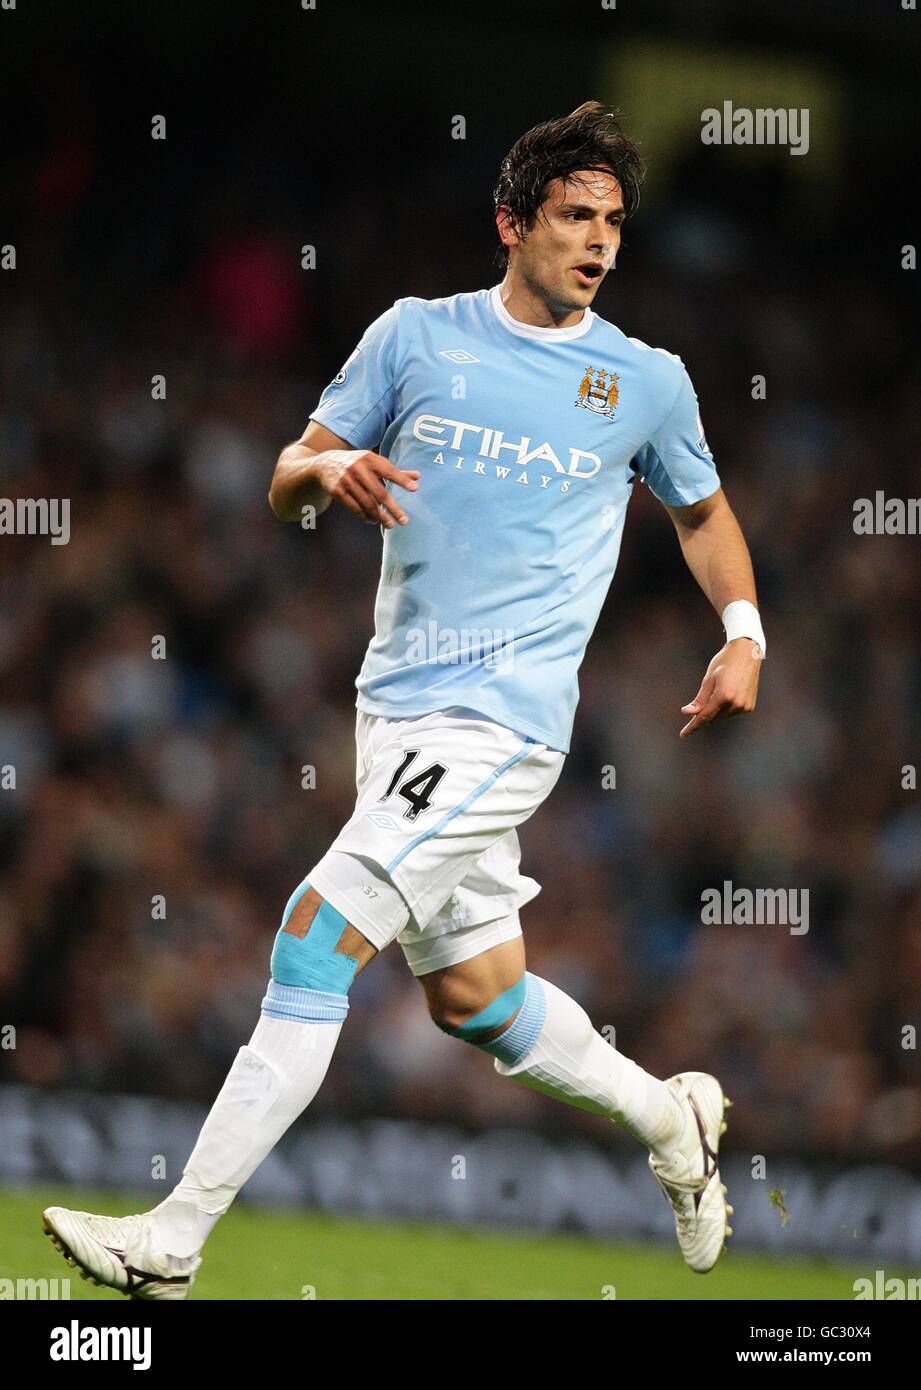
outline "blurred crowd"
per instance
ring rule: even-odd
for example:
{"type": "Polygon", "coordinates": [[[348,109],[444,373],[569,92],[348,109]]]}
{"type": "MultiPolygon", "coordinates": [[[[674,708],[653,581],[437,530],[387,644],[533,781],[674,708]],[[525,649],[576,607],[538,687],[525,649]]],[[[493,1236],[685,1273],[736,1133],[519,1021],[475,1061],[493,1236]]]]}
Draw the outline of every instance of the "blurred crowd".
{"type": "MultiPolygon", "coordinates": [[[[276,520],[265,499],[277,450],[296,436],[365,325],[400,295],[443,295],[494,283],[486,185],[480,233],[413,240],[412,210],[388,224],[392,254],[378,255],[367,191],[352,187],[324,225],[335,230],[314,273],[300,270],[300,229],[238,211],[214,219],[192,255],[147,257],[157,229],[131,222],[92,250],[78,237],[92,217],[81,179],[79,122],[63,151],[50,142],[33,186],[29,233],[16,274],[4,277],[0,338],[0,494],[71,499],[70,544],[22,535],[0,539],[0,765],[16,771],[0,792],[0,1024],[15,1024],[16,1048],[0,1049],[0,1080],[210,1099],[255,1023],[284,902],[351,813],[354,796],[354,680],[371,634],[381,534],[335,506],[309,531],[276,520]]],[[[530,969],[570,991],[625,1052],[661,1077],[691,1067],[717,1072],[735,1103],[731,1141],[742,1150],[917,1162],[921,1147],[921,1063],[909,1029],[921,1030],[921,796],[903,769],[921,763],[921,653],[917,617],[918,537],[854,535],[854,499],[916,494],[921,368],[891,247],[865,247],[859,263],[800,208],[802,236],[781,248],[732,180],[712,180],[706,198],[662,197],[626,235],[623,252],[595,307],[631,335],[681,354],[693,378],[724,485],[753,549],[769,649],[757,712],[679,741],[682,714],[722,636],[719,623],[685,569],[666,513],[641,486],[629,509],[620,566],[584,664],[572,751],[557,789],[521,831],[523,869],[544,886],[522,915],[530,969]],[[777,925],[701,925],[701,892],[725,883],[810,891],[808,934],[777,925]],[[752,398],[754,375],[766,378],[766,399],[752,398]]],[[[427,1018],[420,989],[394,946],[357,979],[348,1024],[313,1113],[391,1115],[608,1135],[601,1122],[495,1077],[490,1059],[442,1035],[427,1018]]],[[[700,153],[676,177],[676,191],[699,178],[700,153]]],[[[457,196],[432,172],[428,193],[457,196]]]]}

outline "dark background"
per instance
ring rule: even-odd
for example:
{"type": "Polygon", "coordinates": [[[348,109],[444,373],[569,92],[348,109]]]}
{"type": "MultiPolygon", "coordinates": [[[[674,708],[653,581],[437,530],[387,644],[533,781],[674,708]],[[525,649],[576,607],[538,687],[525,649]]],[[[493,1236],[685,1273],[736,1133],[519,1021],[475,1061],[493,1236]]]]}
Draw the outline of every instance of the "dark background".
{"type": "MultiPolygon", "coordinates": [[[[354,792],[354,680],[370,635],[381,537],[337,507],[310,534],[275,520],[265,499],[272,468],[369,322],[400,296],[445,296],[496,283],[491,194],[502,155],[528,126],[596,97],[620,106],[650,165],[642,206],[594,308],[632,335],[681,355],[693,378],[724,485],[752,546],[770,651],[756,715],[679,742],[680,714],[720,641],[720,626],[685,570],[666,514],[643,488],[632,501],[619,570],[583,667],[572,754],[555,793],[522,831],[523,864],[544,889],[523,914],[530,967],[575,995],[627,1053],[660,1076],[695,1067],[716,1072],[736,1102],[731,1139],[740,1149],[920,1163],[921,1065],[901,1030],[921,1023],[921,809],[901,770],[921,755],[917,536],[855,536],[855,498],[918,495],[921,373],[915,272],[901,269],[901,247],[917,241],[919,15],[892,3],[838,4],[497,3],[438,6],[283,3],[26,5],[0,15],[0,244],[16,245],[17,269],[0,272],[0,490],[5,497],[70,497],[72,541],[0,537],[0,762],[17,767],[17,787],[0,792],[0,1022],[17,1025],[17,1048],[0,1052],[2,1079],[210,1099],[255,1022],[283,904],[351,812],[354,792]],[[811,105],[810,152],[701,145],[700,110],[728,99],[739,105],[811,105]],[[810,891],[810,927],[700,925],[700,893],[724,882],[810,891]],[[150,660],[151,635],[166,636],[167,661],[150,660]],[[167,140],[150,139],[151,116],[166,116],[167,140]],[[301,270],[302,245],[316,246],[317,269],[301,270]],[[300,788],[303,765],[317,767],[317,790],[300,788]],[[167,378],[166,400],[150,400],[153,375],[167,378]],[[752,400],[753,374],[766,376],[767,399],[752,400]],[[616,767],[617,790],[601,790],[603,766],[616,767]],[[166,921],[150,917],[156,894],[167,898],[166,921]]],[[[596,1120],[499,1081],[486,1059],[437,1033],[396,947],[365,971],[316,1113],[389,1114],[600,1133],[596,1120]]]]}

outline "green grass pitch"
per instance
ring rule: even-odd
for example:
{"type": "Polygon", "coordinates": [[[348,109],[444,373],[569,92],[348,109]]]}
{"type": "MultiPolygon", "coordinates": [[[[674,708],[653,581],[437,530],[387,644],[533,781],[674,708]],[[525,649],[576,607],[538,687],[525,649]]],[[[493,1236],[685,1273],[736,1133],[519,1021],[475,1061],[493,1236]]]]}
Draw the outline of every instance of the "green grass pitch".
{"type": "MultiPolygon", "coordinates": [[[[871,1273],[871,1258],[852,1266],[813,1260],[775,1259],[728,1250],[711,1273],[702,1277],[685,1270],[676,1246],[628,1246],[569,1236],[550,1236],[340,1218],[299,1211],[260,1210],[238,1204],[216,1227],[189,1300],[298,1300],[311,1297],[329,1300],[595,1300],[692,1300],[853,1299],[853,1279],[871,1273]]],[[[151,1197],[61,1188],[0,1189],[0,1280],[70,1278],[70,1299],[122,1299],[113,1291],[89,1286],[64,1260],[41,1230],[41,1210],[51,1204],[115,1215],[147,1210],[151,1197]]]]}

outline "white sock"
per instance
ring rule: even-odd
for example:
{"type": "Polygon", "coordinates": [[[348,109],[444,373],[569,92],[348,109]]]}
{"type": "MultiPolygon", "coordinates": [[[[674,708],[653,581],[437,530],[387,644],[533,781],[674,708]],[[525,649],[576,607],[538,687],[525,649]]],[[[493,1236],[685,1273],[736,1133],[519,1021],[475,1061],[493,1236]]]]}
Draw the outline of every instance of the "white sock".
{"type": "Polygon", "coordinates": [[[577,1107],[611,1118],[660,1156],[669,1150],[684,1130],[685,1117],[677,1100],[665,1085],[611,1046],[593,1027],[584,1009],[550,982],[541,980],[546,1002],[546,1013],[541,1031],[523,1059],[511,1066],[496,1059],[495,1067],[498,1073],[577,1107]]]}
{"type": "Polygon", "coordinates": [[[313,1022],[262,1015],[248,1045],[241,1047],[201,1131],[182,1178],[171,1194],[151,1212],[162,1248],[176,1258],[197,1254],[214,1225],[252,1174],[317,1093],[326,1073],[342,1027],[342,1022],[313,1022]]]}

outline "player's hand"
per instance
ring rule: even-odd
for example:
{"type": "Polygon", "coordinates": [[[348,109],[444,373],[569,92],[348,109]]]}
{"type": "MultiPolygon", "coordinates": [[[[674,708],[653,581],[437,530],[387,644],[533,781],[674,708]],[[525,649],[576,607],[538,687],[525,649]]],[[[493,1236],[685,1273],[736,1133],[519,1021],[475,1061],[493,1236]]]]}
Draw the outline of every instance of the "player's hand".
{"type": "Polygon", "coordinates": [[[702,725],[755,710],[762,659],[760,645],[748,638],[737,638],[725,645],[711,660],[698,692],[692,701],[682,707],[682,713],[693,716],[680,732],[680,737],[687,737],[702,725]]]}
{"type": "Polygon", "coordinates": [[[417,470],[401,470],[385,458],[369,450],[329,450],[318,456],[314,466],[314,474],[328,494],[368,522],[390,528],[396,523],[407,524],[408,518],[384,483],[394,482],[410,491],[417,491],[420,474],[417,470]]]}

